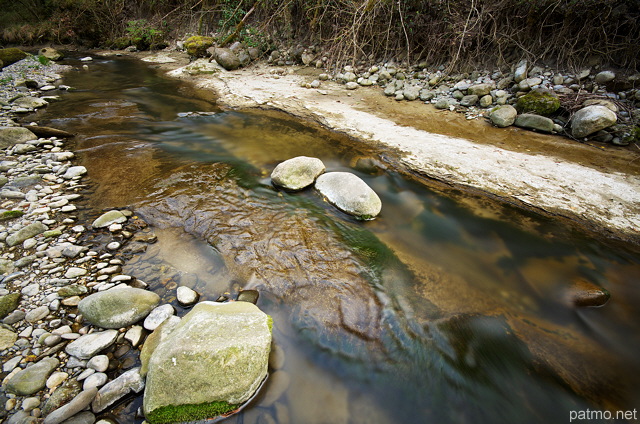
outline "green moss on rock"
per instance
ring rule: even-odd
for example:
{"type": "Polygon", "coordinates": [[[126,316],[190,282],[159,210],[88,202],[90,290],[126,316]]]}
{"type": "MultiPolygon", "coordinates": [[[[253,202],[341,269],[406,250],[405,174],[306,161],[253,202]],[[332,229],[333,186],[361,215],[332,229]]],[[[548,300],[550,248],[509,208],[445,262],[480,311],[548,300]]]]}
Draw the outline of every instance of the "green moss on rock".
{"type": "Polygon", "coordinates": [[[24,212],[20,210],[6,210],[8,211],[4,211],[0,212],[0,221],[2,221],[16,218],[20,217],[24,215],[24,212]]]}
{"type": "Polygon", "coordinates": [[[240,405],[232,405],[224,401],[216,401],[209,403],[205,403],[197,405],[181,405],[175,406],[173,405],[161,407],[147,414],[146,419],[153,424],[159,424],[194,421],[209,419],[227,414],[237,409],[240,405]]]}
{"type": "Polygon", "coordinates": [[[3,66],[7,66],[23,59],[27,57],[28,54],[21,50],[17,48],[6,48],[4,49],[0,49],[0,59],[3,63],[3,66]]]}
{"type": "Polygon", "coordinates": [[[4,318],[12,312],[18,307],[20,298],[20,293],[12,293],[7,295],[0,297],[0,319],[4,318]]]}
{"type": "Polygon", "coordinates": [[[202,36],[193,36],[184,41],[184,46],[187,52],[190,56],[197,57],[205,57],[207,54],[206,50],[214,44],[214,40],[212,37],[202,36]]]}
{"type": "Polygon", "coordinates": [[[516,107],[519,113],[533,113],[538,115],[547,116],[558,110],[560,106],[560,100],[549,92],[539,91],[533,91],[521,97],[517,100],[516,107]]]}

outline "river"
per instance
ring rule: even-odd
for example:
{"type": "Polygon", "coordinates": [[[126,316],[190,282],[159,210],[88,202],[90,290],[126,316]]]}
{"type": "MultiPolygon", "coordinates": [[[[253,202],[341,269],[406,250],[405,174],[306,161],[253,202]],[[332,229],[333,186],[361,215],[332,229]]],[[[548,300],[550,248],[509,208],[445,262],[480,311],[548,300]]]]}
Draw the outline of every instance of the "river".
{"type": "MultiPolygon", "coordinates": [[[[66,75],[64,83],[74,88],[36,117],[44,124],[76,133],[75,152],[89,173],[89,200],[83,214],[92,219],[104,209],[128,207],[152,225],[159,242],[127,263],[124,271],[147,282],[166,301],[175,303],[175,285],[188,285],[212,301],[224,294],[232,297],[244,288],[260,291],[258,306],[274,318],[274,343],[284,359],[253,403],[226,423],[508,423],[567,422],[571,411],[591,409],[629,410],[640,405],[640,310],[640,252],[637,246],[592,237],[551,219],[479,196],[435,186],[392,165],[386,154],[343,136],[275,111],[231,111],[218,108],[212,95],[166,77],[142,62],[124,58],[96,58],[85,72],[79,67],[66,75]],[[280,161],[302,155],[321,158],[329,171],[352,171],[364,180],[381,196],[383,213],[373,221],[360,222],[330,207],[313,189],[297,193],[280,192],[270,184],[269,174],[280,161]],[[581,282],[606,289],[612,297],[603,307],[576,307],[571,300],[572,286],[581,282]]],[[[133,398],[118,406],[111,415],[123,423],[132,421],[141,398],[133,398]]]]}

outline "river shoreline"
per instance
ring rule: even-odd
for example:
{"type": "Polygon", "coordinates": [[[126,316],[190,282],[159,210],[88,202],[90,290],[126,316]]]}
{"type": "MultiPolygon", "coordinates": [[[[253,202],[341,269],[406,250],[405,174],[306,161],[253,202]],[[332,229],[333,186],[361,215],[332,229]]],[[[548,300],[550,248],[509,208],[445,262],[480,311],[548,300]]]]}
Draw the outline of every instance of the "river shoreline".
{"type": "MultiPolygon", "coordinates": [[[[385,97],[379,87],[363,87],[348,92],[343,84],[326,81],[317,89],[304,88],[321,70],[302,66],[274,67],[261,62],[239,70],[210,73],[194,73],[183,68],[190,63],[185,53],[162,52],[160,58],[169,58],[174,61],[157,60],[158,55],[150,52],[127,53],[132,56],[149,62],[170,76],[189,81],[206,94],[214,93],[219,106],[228,109],[260,109],[281,111],[341,133],[386,152],[392,166],[423,179],[426,184],[449,187],[483,195],[564,221],[594,234],[640,244],[640,215],[638,211],[640,179],[636,154],[629,149],[612,147],[601,148],[577,142],[558,136],[535,133],[516,128],[498,129],[481,119],[467,122],[463,115],[437,109],[421,102],[399,102],[385,97]],[[434,128],[434,122],[443,122],[442,128],[434,128]],[[462,131],[462,138],[450,135],[462,131]],[[518,137],[533,143],[520,143],[518,137]]],[[[122,52],[97,52],[107,56],[122,52]]]]}

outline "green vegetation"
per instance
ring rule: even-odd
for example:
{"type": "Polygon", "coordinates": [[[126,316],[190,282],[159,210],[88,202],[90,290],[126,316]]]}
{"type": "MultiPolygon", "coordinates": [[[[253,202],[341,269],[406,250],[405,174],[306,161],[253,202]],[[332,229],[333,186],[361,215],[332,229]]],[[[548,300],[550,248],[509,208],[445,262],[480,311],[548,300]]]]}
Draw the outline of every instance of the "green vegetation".
{"type": "Polygon", "coordinates": [[[224,401],[216,401],[209,403],[205,403],[197,405],[186,405],[168,406],[160,407],[146,415],[146,419],[153,424],[159,424],[183,422],[203,420],[220,416],[232,412],[240,406],[238,405],[232,405],[224,401]]]}
{"type": "Polygon", "coordinates": [[[24,212],[20,210],[9,210],[5,211],[0,212],[0,221],[2,221],[16,218],[20,217],[24,215],[24,212]]]}
{"type": "Polygon", "coordinates": [[[12,64],[27,57],[27,53],[17,48],[5,48],[0,50],[0,59],[3,63],[3,66],[7,66],[12,64]]]}
{"type": "Polygon", "coordinates": [[[516,107],[519,113],[525,113],[529,112],[544,116],[548,116],[557,111],[560,107],[560,100],[550,93],[541,91],[533,91],[521,97],[517,100],[516,107]]]}
{"type": "Polygon", "coordinates": [[[18,307],[20,298],[20,293],[12,293],[7,295],[0,297],[0,319],[5,318],[8,314],[12,312],[18,307]]]}
{"type": "Polygon", "coordinates": [[[525,56],[532,60],[550,60],[558,65],[581,66],[596,59],[630,69],[640,63],[637,51],[640,40],[640,2],[625,0],[347,0],[126,0],[113,1],[91,0],[0,0],[3,13],[0,17],[0,37],[3,43],[29,44],[50,42],[83,44],[89,46],[125,44],[129,40],[143,48],[159,47],[166,39],[182,38],[186,33],[214,37],[222,45],[235,41],[262,47],[278,45],[293,46],[299,44],[320,45],[335,63],[356,60],[391,59],[446,64],[450,69],[485,64],[511,64],[525,56]]]}
{"type": "Polygon", "coordinates": [[[38,55],[36,58],[39,63],[45,66],[51,65],[50,64],[51,61],[46,57],[42,55],[38,55]]]}
{"type": "Polygon", "coordinates": [[[213,45],[215,41],[212,37],[200,36],[192,36],[185,41],[184,46],[187,52],[190,56],[197,57],[202,57],[206,56],[206,50],[213,45]]]}

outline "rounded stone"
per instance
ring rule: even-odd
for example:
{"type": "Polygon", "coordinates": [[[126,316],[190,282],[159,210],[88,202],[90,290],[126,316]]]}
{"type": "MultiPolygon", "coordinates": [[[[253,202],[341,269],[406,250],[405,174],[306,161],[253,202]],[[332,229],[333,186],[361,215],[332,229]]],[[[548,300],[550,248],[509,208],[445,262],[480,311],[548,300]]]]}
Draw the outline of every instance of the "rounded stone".
{"type": "Polygon", "coordinates": [[[617,120],[616,114],[607,107],[600,105],[591,105],[577,111],[574,115],[571,122],[572,135],[577,138],[582,138],[601,130],[609,127],[615,124],[617,120]]]}
{"type": "Polygon", "coordinates": [[[87,362],[87,367],[95,370],[99,372],[104,372],[108,369],[109,363],[109,359],[107,355],[96,355],[87,362]]]}
{"type": "Polygon", "coordinates": [[[81,300],[78,305],[78,309],[83,315],[86,320],[103,328],[121,328],[135,323],[147,316],[160,301],[160,297],[155,293],[141,289],[126,287],[121,288],[114,288],[93,294],[81,300]]]}
{"type": "Polygon", "coordinates": [[[378,196],[364,181],[354,174],[346,172],[331,172],[322,175],[316,180],[315,187],[327,200],[327,201],[346,213],[366,220],[375,218],[380,213],[382,206],[381,200],[378,196]]]}
{"type": "Polygon", "coordinates": [[[150,331],[154,330],[168,318],[174,315],[175,311],[172,305],[168,304],[164,304],[153,309],[145,319],[143,324],[144,328],[150,331]]]}
{"type": "Polygon", "coordinates": [[[312,185],[319,175],[325,172],[325,166],[321,159],[303,156],[299,156],[282,162],[276,166],[271,175],[272,184],[290,190],[300,190],[312,185]]]}
{"type": "Polygon", "coordinates": [[[182,305],[191,305],[197,302],[199,297],[198,293],[190,288],[185,286],[181,286],[177,288],[177,298],[178,302],[182,305]]]}

